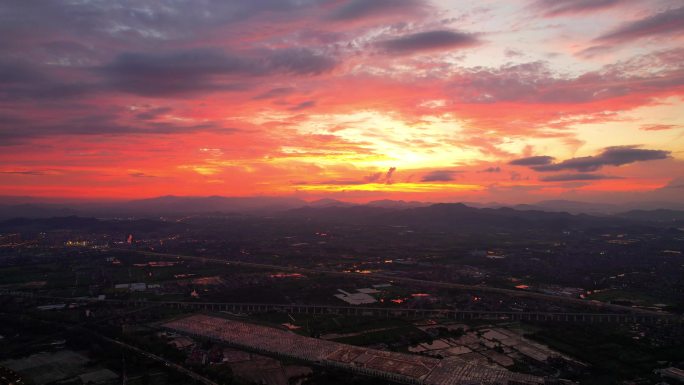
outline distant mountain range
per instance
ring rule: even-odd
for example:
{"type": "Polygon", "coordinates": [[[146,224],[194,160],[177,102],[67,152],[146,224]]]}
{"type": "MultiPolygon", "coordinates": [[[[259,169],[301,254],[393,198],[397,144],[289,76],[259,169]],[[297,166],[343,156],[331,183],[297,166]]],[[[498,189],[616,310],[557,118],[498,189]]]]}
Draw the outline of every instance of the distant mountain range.
{"type": "Polygon", "coordinates": [[[527,205],[509,205],[496,203],[436,204],[425,202],[393,200],[381,200],[358,204],[331,199],[325,199],[309,202],[293,197],[190,197],[165,196],[155,198],[118,202],[93,202],[45,203],[35,200],[24,203],[17,199],[0,199],[0,219],[17,218],[41,218],[75,216],[111,218],[177,216],[217,213],[223,214],[296,215],[325,216],[351,219],[355,218],[367,221],[373,216],[382,214],[386,218],[393,216],[399,222],[409,222],[401,218],[422,217],[416,213],[429,213],[430,220],[444,216],[456,215],[474,220],[494,215],[500,220],[507,220],[513,225],[524,217],[543,222],[548,213],[567,214],[553,216],[555,222],[563,218],[574,218],[571,214],[591,214],[592,218],[607,217],[641,221],[670,223],[684,221],[684,204],[665,202],[648,202],[625,204],[601,204],[559,200],[545,201],[527,205]]]}
{"type": "MultiPolygon", "coordinates": [[[[610,216],[595,216],[587,214],[573,214],[562,212],[551,212],[536,210],[519,210],[506,207],[498,208],[476,208],[458,203],[443,203],[426,206],[398,209],[379,207],[360,206],[344,207],[328,207],[322,208],[304,207],[283,212],[277,215],[294,220],[305,220],[321,223],[335,223],[351,225],[388,226],[406,227],[415,230],[452,232],[457,231],[469,232],[476,231],[516,232],[534,230],[564,230],[568,229],[641,226],[645,225],[672,226],[677,227],[684,226],[684,221],[654,221],[637,218],[610,216]]],[[[684,212],[672,212],[682,214],[684,212]]]]}
{"type": "MultiPolygon", "coordinates": [[[[520,234],[529,232],[570,231],[589,229],[603,231],[654,228],[666,228],[681,232],[673,228],[684,228],[684,211],[664,210],[642,211],[633,211],[611,216],[595,216],[587,214],[573,214],[562,212],[550,212],[534,210],[518,210],[510,208],[476,208],[457,203],[446,203],[419,207],[401,208],[374,207],[365,205],[351,205],[318,207],[306,206],[269,213],[268,223],[277,223],[295,226],[299,224],[342,225],[380,227],[396,227],[418,232],[463,233],[503,233],[520,234]]],[[[19,218],[0,220],[0,233],[17,231],[24,232],[34,232],[64,229],[77,229],[98,232],[155,231],[163,228],[176,229],[184,226],[185,222],[138,218],[134,220],[111,218],[107,220],[88,217],[69,216],[52,218],[19,218]]],[[[263,220],[266,216],[242,214],[238,220],[263,220]]]]}
{"type": "Polygon", "coordinates": [[[548,200],[530,204],[518,204],[486,203],[472,203],[466,202],[468,206],[483,208],[483,207],[492,208],[508,207],[521,210],[537,210],[557,212],[565,212],[577,214],[581,213],[599,215],[611,215],[633,210],[655,210],[659,209],[678,210],[684,210],[684,203],[648,201],[642,202],[631,202],[619,204],[585,202],[564,200],[548,200]]]}
{"type": "Polygon", "coordinates": [[[145,217],[176,216],[213,213],[265,213],[281,211],[306,206],[307,202],[299,199],[286,197],[222,197],[218,196],[200,197],[189,197],[163,196],[154,198],[119,202],[73,202],[66,204],[46,203],[0,204],[0,218],[13,218],[17,217],[34,218],[54,217],[71,215],[120,218],[127,217],[145,217]]]}

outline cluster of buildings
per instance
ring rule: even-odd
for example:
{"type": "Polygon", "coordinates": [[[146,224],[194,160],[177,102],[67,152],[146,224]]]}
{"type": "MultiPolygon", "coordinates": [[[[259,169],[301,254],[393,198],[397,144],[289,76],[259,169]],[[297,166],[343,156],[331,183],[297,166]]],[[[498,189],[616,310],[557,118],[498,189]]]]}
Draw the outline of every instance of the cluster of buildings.
{"type": "Polygon", "coordinates": [[[481,327],[476,329],[469,330],[467,325],[451,325],[448,327],[466,330],[463,335],[456,337],[448,337],[436,339],[430,343],[422,343],[409,348],[410,352],[439,357],[456,357],[469,362],[486,365],[508,368],[514,366],[517,361],[546,365],[562,360],[566,363],[577,367],[586,368],[585,364],[543,345],[525,338],[513,331],[502,328],[481,327]]]}
{"type": "Polygon", "coordinates": [[[140,282],[136,283],[130,283],[116,284],[114,287],[115,290],[120,290],[133,292],[138,291],[140,292],[150,290],[155,290],[161,287],[159,284],[150,284],[140,282]]]}
{"type": "Polygon", "coordinates": [[[338,288],[339,294],[334,294],[335,297],[349,304],[354,305],[371,304],[377,302],[377,299],[370,294],[376,294],[381,292],[377,289],[365,288],[362,289],[358,289],[356,292],[352,293],[339,289],[338,288]]]}
{"type": "Polygon", "coordinates": [[[165,323],[164,327],[173,331],[221,342],[236,347],[281,357],[299,360],[319,365],[338,368],[362,374],[408,384],[425,385],[489,384],[496,385],[541,385],[550,383],[543,378],[467,362],[457,357],[442,359],[425,356],[384,351],[354,346],[302,336],[282,330],[238,321],[204,315],[194,315],[165,323]]]}
{"type": "Polygon", "coordinates": [[[196,341],[189,337],[181,334],[170,332],[159,332],[158,336],[166,340],[168,344],[186,353],[187,357],[185,363],[191,366],[220,365],[227,365],[230,369],[232,374],[251,383],[275,385],[291,385],[293,379],[300,379],[313,373],[311,368],[305,366],[284,364],[278,360],[265,356],[214,344],[206,348],[201,347],[196,341]]]}

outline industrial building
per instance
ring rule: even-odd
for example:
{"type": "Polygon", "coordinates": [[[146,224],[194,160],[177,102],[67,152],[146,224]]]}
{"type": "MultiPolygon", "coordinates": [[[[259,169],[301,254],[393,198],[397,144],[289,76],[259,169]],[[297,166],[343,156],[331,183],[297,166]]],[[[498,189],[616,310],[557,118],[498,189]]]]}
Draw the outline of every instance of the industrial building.
{"type": "Polygon", "coordinates": [[[194,315],[166,323],[163,326],[174,331],[222,342],[232,346],[266,354],[296,359],[324,366],[340,368],[354,372],[407,384],[426,385],[450,385],[473,384],[506,385],[540,385],[549,383],[543,378],[517,373],[482,365],[475,365],[455,357],[445,359],[377,350],[302,336],[284,330],[206,315],[194,315]]]}

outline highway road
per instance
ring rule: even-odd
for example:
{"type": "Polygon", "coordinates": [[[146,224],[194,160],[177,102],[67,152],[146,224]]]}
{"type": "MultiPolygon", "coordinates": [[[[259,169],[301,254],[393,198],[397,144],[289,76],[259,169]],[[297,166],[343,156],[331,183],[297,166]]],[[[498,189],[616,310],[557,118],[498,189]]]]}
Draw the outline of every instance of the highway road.
{"type": "Polygon", "coordinates": [[[522,312],[506,310],[496,311],[406,308],[390,307],[346,306],[301,304],[236,303],[218,302],[183,301],[132,300],[114,299],[101,299],[93,297],[61,297],[44,295],[21,291],[0,290],[0,295],[48,300],[52,302],[67,303],[106,303],[118,305],[141,307],[137,309],[111,317],[115,318],[127,314],[160,306],[201,311],[219,311],[239,313],[253,313],[276,312],[307,314],[325,314],[382,317],[433,318],[443,318],[459,320],[479,319],[490,320],[532,321],[576,322],[595,323],[637,323],[641,322],[652,323],[656,322],[677,323],[684,323],[684,317],[677,315],[663,312],[639,313],[616,313],[546,312],[532,311],[522,312]]]}
{"type": "Polygon", "coordinates": [[[303,274],[317,274],[348,277],[377,281],[388,281],[406,283],[426,287],[436,287],[507,295],[513,297],[528,298],[553,302],[579,305],[609,311],[637,313],[660,315],[663,313],[654,311],[590,300],[585,300],[577,298],[558,296],[522,290],[517,290],[477,285],[473,285],[417,279],[380,274],[364,274],[352,272],[343,272],[331,270],[314,269],[291,266],[285,266],[228,260],[224,259],[183,255],[123,249],[113,249],[121,251],[133,252],[143,255],[158,258],[176,259],[249,267],[259,269],[264,269],[291,272],[303,274]]]}

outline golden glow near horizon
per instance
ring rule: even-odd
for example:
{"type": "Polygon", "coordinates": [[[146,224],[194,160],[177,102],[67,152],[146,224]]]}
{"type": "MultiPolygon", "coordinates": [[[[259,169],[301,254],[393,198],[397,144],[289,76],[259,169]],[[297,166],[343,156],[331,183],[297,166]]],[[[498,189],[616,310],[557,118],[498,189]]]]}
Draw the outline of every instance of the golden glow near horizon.
{"type": "Polygon", "coordinates": [[[403,183],[368,183],[360,185],[337,185],[331,184],[309,185],[302,185],[298,188],[305,191],[331,191],[335,192],[346,191],[366,191],[375,192],[379,191],[390,192],[427,192],[442,191],[445,189],[456,191],[475,191],[482,190],[483,186],[449,183],[403,183]]]}

